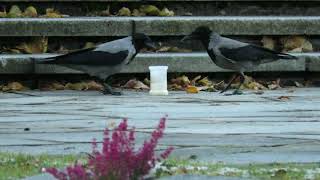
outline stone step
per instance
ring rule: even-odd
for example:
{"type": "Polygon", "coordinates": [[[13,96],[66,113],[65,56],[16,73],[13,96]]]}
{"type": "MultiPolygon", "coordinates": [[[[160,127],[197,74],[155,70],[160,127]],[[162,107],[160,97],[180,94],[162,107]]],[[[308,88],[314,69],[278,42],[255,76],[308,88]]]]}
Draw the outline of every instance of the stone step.
{"type": "MultiPolygon", "coordinates": [[[[0,2],[119,2],[119,0],[0,0],[0,2]]],[[[241,2],[245,1],[256,2],[266,2],[266,0],[148,0],[146,1],[163,2],[169,1],[184,2],[190,2],[194,1],[199,2],[219,2],[223,1],[230,2],[241,2]]],[[[270,0],[268,1],[277,2],[297,2],[302,1],[300,2],[310,1],[308,2],[320,1],[320,0],[270,0]]],[[[121,0],[121,2],[144,2],[147,0],[121,0]]]]}
{"type": "Polygon", "coordinates": [[[196,27],[202,25],[209,25],[213,31],[225,35],[319,35],[320,16],[237,16],[190,16],[192,17],[179,16],[175,17],[81,17],[59,18],[3,18],[0,22],[0,36],[126,36],[131,34],[132,21],[136,21],[136,31],[145,33],[152,36],[179,36],[188,34],[196,27]]]}
{"type": "MultiPolygon", "coordinates": [[[[148,66],[155,65],[165,65],[169,66],[168,72],[192,72],[196,73],[203,72],[228,72],[228,70],[222,69],[214,65],[206,53],[140,53],[130,65],[123,69],[122,73],[144,73],[149,72],[148,66]]],[[[0,74],[29,74],[33,73],[40,74],[79,74],[82,73],[65,67],[54,65],[37,65],[34,67],[30,57],[37,58],[43,58],[53,56],[56,54],[39,54],[37,55],[0,55],[0,74]]],[[[252,71],[257,72],[301,72],[305,71],[320,72],[320,53],[303,53],[301,54],[293,54],[299,57],[299,60],[283,60],[271,63],[261,65],[252,71]]]]}

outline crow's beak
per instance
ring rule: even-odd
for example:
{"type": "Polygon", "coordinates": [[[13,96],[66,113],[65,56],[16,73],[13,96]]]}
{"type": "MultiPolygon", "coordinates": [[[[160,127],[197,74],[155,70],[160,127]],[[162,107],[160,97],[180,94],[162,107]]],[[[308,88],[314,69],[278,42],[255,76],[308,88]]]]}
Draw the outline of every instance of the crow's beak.
{"type": "Polygon", "coordinates": [[[150,41],[146,42],[145,43],[145,44],[147,47],[152,49],[156,49],[156,46],[154,42],[150,41]]]}
{"type": "Polygon", "coordinates": [[[191,35],[187,35],[183,37],[180,41],[183,42],[190,40],[194,39],[192,38],[194,37],[190,34],[191,35]]]}

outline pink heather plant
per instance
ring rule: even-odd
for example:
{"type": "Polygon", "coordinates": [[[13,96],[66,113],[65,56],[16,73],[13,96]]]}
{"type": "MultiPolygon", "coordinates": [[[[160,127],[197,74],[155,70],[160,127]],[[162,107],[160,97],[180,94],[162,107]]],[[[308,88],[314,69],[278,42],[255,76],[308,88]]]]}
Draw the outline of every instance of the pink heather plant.
{"type": "Polygon", "coordinates": [[[143,146],[137,151],[135,151],[135,140],[134,129],[128,130],[127,119],[124,119],[112,133],[111,137],[109,138],[110,130],[106,128],[104,132],[104,138],[101,152],[97,150],[97,144],[95,138],[93,141],[93,150],[87,162],[86,166],[77,163],[73,166],[67,167],[64,171],[60,171],[55,168],[48,168],[44,170],[60,180],[139,180],[149,173],[150,170],[155,167],[156,162],[167,158],[174,148],[172,147],[167,148],[158,158],[155,154],[155,149],[158,143],[159,139],[163,137],[165,127],[166,117],[160,119],[160,122],[158,126],[152,133],[151,139],[144,142],[143,146]]]}

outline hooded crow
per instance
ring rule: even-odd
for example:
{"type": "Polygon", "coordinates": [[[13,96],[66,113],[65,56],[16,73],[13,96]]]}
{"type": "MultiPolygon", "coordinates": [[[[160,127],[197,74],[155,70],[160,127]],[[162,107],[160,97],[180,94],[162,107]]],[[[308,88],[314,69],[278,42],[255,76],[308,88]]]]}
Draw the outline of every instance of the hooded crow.
{"type": "Polygon", "coordinates": [[[278,52],[262,47],[255,45],[242,42],[235,40],[229,38],[223,37],[216,33],[211,31],[207,26],[200,26],[193,31],[190,35],[185,36],[181,41],[189,40],[193,39],[200,40],[206,49],[210,57],[215,64],[220,67],[225,69],[229,69],[238,72],[238,74],[232,78],[232,79],[228,84],[221,92],[222,93],[229,89],[230,85],[236,78],[240,76],[241,80],[239,88],[243,83],[245,79],[244,71],[252,71],[254,67],[264,63],[272,62],[281,59],[297,59],[296,57],[288,54],[278,52]]]}
{"type": "Polygon", "coordinates": [[[133,35],[125,38],[112,41],[101,44],[95,47],[76,51],[67,54],[49,58],[43,59],[36,59],[34,63],[43,64],[55,64],[60,65],[84,72],[92,76],[97,77],[100,79],[104,87],[103,94],[121,95],[120,92],[113,91],[111,87],[106,83],[107,78],[111,75],[118,73],[124,66],[129,64],[135,57],[143,47],[155,48],[155,46],[151,39],[146,35],[142,33],[134,33],[133,35]]]}

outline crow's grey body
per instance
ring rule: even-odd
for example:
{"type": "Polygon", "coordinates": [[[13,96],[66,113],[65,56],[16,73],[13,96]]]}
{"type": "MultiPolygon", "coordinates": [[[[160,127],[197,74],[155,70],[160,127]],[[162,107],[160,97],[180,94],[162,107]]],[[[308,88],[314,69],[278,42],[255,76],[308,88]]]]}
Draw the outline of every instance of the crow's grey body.
{"type": "MultiPolygon", "coordinates": [[[[185,36],[181,41],[193,39],[200,40],[205,47],[209,55],[214,63],[221,68],[233,70],[238,72],[242,77],[240,85],[244,82],[244,71],[251,71],[260,64],[266,63],[274,61],[281,59],[297,59],[296,57],[288,54],[278,52],[262,47],[242,42],[228,38],[220,36],[220,35],[211,31],[209,27],[205,26],[200,26],[193,31],[190,35],[185,36]]],[[[235,76],[228,84],[222,92],[226,91],[230,87],[231,83],[239,76],[235,76]]]]}
{"type": "Polygon", "coordinates": [[[38,61],[38,62],[48,64],[56,64],[64,66],[81,71],[87,73],[92,76],[98,77],[102,79],[105,79],[111,75],[120,72],[124,65],[128,64],[134,57],[137,52],[132,42],[132,37],[130,36],[125,38],[101,44],[93,48],[82,50],[67,54],[38,61]]]}
{"type": "Polygon", "coordinates": [[[295,57],[290,55],[273,51],[265,48],[250,44],[223,37],[215,33],[211,33],[210,38],[207,49],[208,53],[212,59],[213,62],[218,66],[225,69],[229,69],[240,72],[242,75],[244,71],[252,71],[254,67],[258,66],[260,64],[266,63],[274,61],[281,59],[295,59],[295,57]]]}
{"type": "Polygon", "coordinates": [[[63,55],[49,58],[45,59],[39,59],[35,60],[36,63],[43,64],[55,64],[64,66],[84,72],[92,76],[98,77],[102,82],[105,88],[103,93],[106,94],[120,95],[120,92],[113,91],[111,87],[105,82],[108,77],[116,73],[120,72],[123,67],[131,62],[137,54],[142,48],[147,47],[154,48],[154,44],[149,37],[142,33],[133,33],[133,36],[131,36],[121,39],[101,44],[93,48],[86,49],[80,50],[63,55]]]}

